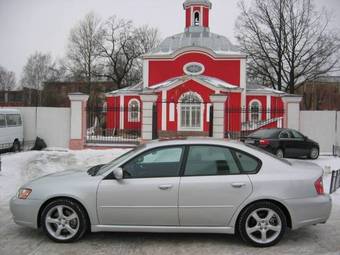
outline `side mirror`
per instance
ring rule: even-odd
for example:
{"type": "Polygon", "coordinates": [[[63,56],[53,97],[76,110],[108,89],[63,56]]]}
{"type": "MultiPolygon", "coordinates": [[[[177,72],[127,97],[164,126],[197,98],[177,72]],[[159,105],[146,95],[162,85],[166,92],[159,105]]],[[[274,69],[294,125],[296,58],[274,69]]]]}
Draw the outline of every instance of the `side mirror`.
{"type": "Polygon", "coordinates": [[[123,178],[123,169],[119,167],[120,168],[117,168],[113,170],[113,174],[117,181],[118,180],[122,180],[123,178]]]}

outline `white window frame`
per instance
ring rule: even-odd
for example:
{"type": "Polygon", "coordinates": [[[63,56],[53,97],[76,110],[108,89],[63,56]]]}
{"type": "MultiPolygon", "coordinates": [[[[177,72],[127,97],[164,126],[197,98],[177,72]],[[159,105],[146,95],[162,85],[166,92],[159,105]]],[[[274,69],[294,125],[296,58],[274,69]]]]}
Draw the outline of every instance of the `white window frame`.
{"type": "Polygon", "coordinates": [[[192,91],[188,91],[190,92],[186,92],[180,97],[179,102],[177,106],[178,126],[178,131],[196,131],[201,132],[203,131],[204,115],[204,106],[202,97],[197,93],[192,91]],[[184,127],[180,124],[182,124],[182,107],[190,107],[190,121],[192,124],[192,119],[191,121],[192,115],[193,107],[197,107],[198,105],[200,108],[200,126],[198,127],[194,127],[190,126],[188,127],[184,127]],[[200,102],[196,104],[192,103],[193,104],[182,103],[183,99],[189,94],[193,94],[198,98],[200,102]]]}
{"type": "Polygon", "coordinates": [[[201,23],[202,17],[201,12],[197,10],[193,12],[193,19],[192,23],[194,27],[197,27],[202,26],[202,21],[201,23]],[[196,25],[195,18],[196,13],[198,13],[199,17],[199,25],[196,25]]]}
{"type": "Polygon", "coordinates": [[[141,107],[140,109],[140,104],[139,100],[135,99],[131,99],[128,104],[128,122],[140,122],[140,113],[141,107]],[[132,117],[132,113],[133,113],[135,112],[130,110],[132,106],[131,107],[132,103],[137,103],[138,107],[137,116],[137,118],[133,116],[132,117]]]}
{"type": "Polygon", "coordinates": [[[252,106],[255,102],[256,103],[259,105],[258,118],[257,122],[260,122],[262,119],[262,105],[261,101],[257,99],[254,99],[249,102],[249,122],[253,122],[254,121],[253,118],[253,114],[256,114],[252,112],[252,106]]]}

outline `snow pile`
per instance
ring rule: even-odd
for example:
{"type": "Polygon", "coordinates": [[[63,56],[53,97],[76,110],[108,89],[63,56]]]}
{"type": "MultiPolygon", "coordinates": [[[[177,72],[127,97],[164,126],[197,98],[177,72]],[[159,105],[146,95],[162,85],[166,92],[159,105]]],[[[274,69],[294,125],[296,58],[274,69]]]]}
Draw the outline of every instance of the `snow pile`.
{"type": "Polygon", "coordinates": [[[13,154],[1,155],[2,166],[2,170],[0,173],[0,201],[2,202],[6,201],[17,192],[17,189],[23,184],[32,179],[48,174],[74,168],[84,168],[84,171],[91,166],[107,163],[129,150],[130,149],[116,149],[112,150],[102,150],[66,151],[32,151],[13,154]]]}

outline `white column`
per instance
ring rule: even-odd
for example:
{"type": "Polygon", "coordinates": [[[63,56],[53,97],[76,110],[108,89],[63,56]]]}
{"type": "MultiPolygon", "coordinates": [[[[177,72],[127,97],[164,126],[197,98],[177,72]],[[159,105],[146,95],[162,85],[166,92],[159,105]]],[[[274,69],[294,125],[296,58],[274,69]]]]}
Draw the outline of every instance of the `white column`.
{"type": "Polygon", "coordinates": [[[70,149],[83,149],[85,143],[86,129],[86,106],[89,96],[81,93],[72,93],[68,95],[71,102],[70,132],[70,143],[69,145],[70,149]]]}
{"type": "Polygon", "coordinates": [[[282,98],[284,105],[285,116],[284,117],[284,127],[299,130],[300,128],[300,103],[303,97],[299,96],[291,95],[290,96],[286,96],[282,97],[282,98]]]}
{"type": "Polygon", "coordinates": [[[225,126],[224,128],[225,122],[225,103],[227,99],[227,95],[218,94],[216,94],[209,97],[213,105],[213,137],[216,138],[222,139],[224,138],[225,126]]]}
{"type": "Polygon", "coordinates": [[[125,97],[122,95],[120,95],[120,119],[119,117],[120,121],[120,130],[123,130],[124,128],[124,122],[127,121],[123,118],[125,117],[124,113],[125,111],[124,107],[125,103],[124,105],[125,101],[124,103],[125,97]]]}
{"type": "Polygon", "coordinates": [[[167,91],[162,91],[162,131],[166,131],[167,127],[167,91]]]}
{"type": "Polygon", "coordinates": [[[141,97],[142,105],[142,139],[145,140],[152,140],[152,129],[153,111],[153,106],[154,104],[157,100],[158,96],[155,94],[141,94],[140,97],[141,97]]]}
{"type": "MultiPolygon", "coordinates": [[[[246,101],[246,81],[247,77],[246,64],[246,59],[241,59],[240,62],[240,88],[242,89],[241,96],[241,109],[242,109],[246,109],[247,108],[246,101]]],[[[241,122],[245,122],[246,120],[246,111],[244,110],[244,111],[242,110],[241,113],[241,122]]]]}
{"type": "Polygon", "coordinates": [[[266,110],[265,108],[266,112],[266,116],[267,120],[270,120],[271,118],[271,111],[272,113],[271,106],[271,95],[267,95],[266,98],[266,110]]]}
{"type": "Polygon", "coordinates": [[[143,61],[143,87],[146,88],[149,86],[149,60],[145,59],[143,61]]]}

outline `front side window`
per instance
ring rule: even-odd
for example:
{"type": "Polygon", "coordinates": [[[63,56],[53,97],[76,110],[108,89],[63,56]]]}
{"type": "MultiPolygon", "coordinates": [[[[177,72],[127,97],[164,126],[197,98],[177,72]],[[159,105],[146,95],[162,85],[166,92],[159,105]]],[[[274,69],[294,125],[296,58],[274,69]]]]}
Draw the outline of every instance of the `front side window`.
{"type": "Polygon", "coordinates": [[[218,175],[239,174],[240,170],[230,149],[224,147],[208,146],[191,146],[189,150],[187,161],[184,174],[186,176],[207,176],[218,175]]]}
{"type": "Polygon", "coordinates": [[[4,114],[0,114],[0,128],[6,127],[6,123],[5,116],[4,114]]]}
{"type": "Polygon", "coordinates": [[[7,126],[20,126],[21,124],[21,118],[19,114],[7,114],[6,116],[7,126]]]}
{"type": "Polygon", "coordinates": [[[280,139],[287,139],[291,138],[291,134],[287,131],[282,131],[279,136],[280,139]]]}
{"type": "Polygon", "coordinates": [[[128,117],[128,121],[131,122],[139,122],[140,120],[140,108],[139,101],[134,99],[129,102],[128,113],[129,113],[128,117]]]}
{"type": "Polygon", "coordinates": [[[146,178],[169,177],[174,177],[179,176],[181,162],[183,151],[183,147],[168,147],[164,148],[160,148],[145,152],[138,156],[133,159],[123,166],[124,178],[146,178]]]}
{"type": "Polygon", "coordinates": [[[291,130],[292,136],[293,138],[298,139],[304,139],[304,136],[302,134],[295,130],[291,130]]]}
{"type": "Polygon", "coordinates": [[[183,95],[180,101],[180,125],[181,129],[196,130],[198,130],[202,128],[202,108],[201,104],[202,104],[201,100],[197,95],[196,93],[190,92],[183,95]]]}

